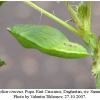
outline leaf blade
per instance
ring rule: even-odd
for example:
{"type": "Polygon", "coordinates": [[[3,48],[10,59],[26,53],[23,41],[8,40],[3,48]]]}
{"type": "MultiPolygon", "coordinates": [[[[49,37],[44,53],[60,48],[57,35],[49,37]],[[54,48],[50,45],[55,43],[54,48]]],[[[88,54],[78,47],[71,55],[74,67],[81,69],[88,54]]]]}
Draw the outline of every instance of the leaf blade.
{"type": "Polygon", "coordinates": [[[5,2],[7,1],[0,1],[0,6],[5,2]]]}
{"type": "Polygon", "coordinates": [[[6,65],[5,61],[2,61],[0,58],[0,67],[3,67],[1,66],[6,65]]]}

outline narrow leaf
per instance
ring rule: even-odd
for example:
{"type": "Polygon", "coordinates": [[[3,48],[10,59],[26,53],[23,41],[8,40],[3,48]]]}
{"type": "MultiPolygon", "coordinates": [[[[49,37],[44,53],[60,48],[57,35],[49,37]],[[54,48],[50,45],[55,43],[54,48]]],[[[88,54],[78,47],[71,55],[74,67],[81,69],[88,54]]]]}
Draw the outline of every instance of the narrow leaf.
{"type": "Polygon", "coordinates": [[[6,65],[5,61],[2,61],[0,58],[0,67],[4,65],[6,65]]]}
{"type": "Polygon", "coordinates": [[[4,2],[6,1],[0,1],[0,7],[4,2]]]}

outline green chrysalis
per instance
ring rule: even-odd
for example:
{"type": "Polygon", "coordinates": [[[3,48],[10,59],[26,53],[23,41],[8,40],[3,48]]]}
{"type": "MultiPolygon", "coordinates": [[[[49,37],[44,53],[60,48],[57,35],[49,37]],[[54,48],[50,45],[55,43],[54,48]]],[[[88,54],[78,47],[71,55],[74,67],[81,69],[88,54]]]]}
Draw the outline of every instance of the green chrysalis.
{"type": "Polygon", "coordinates": [[[51,56],[56,56],[60,57],[73,59],[75,58],[79,58],[83,57],[88,56],[90,55],[85,48],[78,44],[70,42],[65,36],[65,35],[58,30],[49,26],[41,25],[25,24],[18,24],[20,25],[16,25],[9,28],[7,28],[10,33],[14,36],[23,47],[28,48],[32,48],[37,49],[42,52],[46,54],[53,55],[51,56]]]}

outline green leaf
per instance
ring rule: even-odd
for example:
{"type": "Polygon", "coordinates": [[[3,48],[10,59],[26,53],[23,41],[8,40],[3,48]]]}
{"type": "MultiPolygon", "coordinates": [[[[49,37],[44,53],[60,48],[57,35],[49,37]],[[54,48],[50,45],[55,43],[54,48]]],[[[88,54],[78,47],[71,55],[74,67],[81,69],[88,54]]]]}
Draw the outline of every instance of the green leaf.
{"type": "Polygon", "coordinates": [[[78,10],[78,15],[80,19],[80,21],[81,19],[83,23],[85,17],[86,19],[87,16],[87,7],[84,3],[83,1],[81,2],[80,3],[77,10],[78,10]]]}
{"type": "Polygon", "coordinates": [[[85,57],[85,56],[89,56],[90,55],[86,50],[85,48],[78,44],[70,42],[64,35],[63,33],[62,33],[58,30],[49,26],[41,25],[25,24],[27,25],[23,24],[18,24],[20,25],[15,25],[9,28],[7,28],[9,32],[13,35],[22,46],[26,48],[32,48],[37,49],[42,52],[50,55],[55,56],[66,58],[72,58],[70,59],[85,57]]]}
{"type": "Polygon", "coordinates": [[[0,67],[4,65],[6,65],[5,61],[2,61],[0,58],[0,67]]]}
{"type": "Polygon", "coordinates": [[[6,1],[0,1],[0,7],[4,2],[6,1]]]}

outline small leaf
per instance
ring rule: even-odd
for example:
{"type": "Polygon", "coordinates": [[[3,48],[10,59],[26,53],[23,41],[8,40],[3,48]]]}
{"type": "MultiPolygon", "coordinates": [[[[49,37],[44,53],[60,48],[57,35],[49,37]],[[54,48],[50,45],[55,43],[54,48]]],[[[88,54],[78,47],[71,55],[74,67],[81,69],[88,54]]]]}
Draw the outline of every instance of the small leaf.
{"type": "Polygon", "coordinates": [[[4,2],[6,1],[0,1],[0,7],[4,2]]]}
{"type": "Polygon", "coordinates": [[[23,47],[28,48],[34,48],[39,50],[44,53],[54,56],[56,56],[66,58],[72,58],[70,59],[85,57],[85,56],[89,56],[90,55],[86,50],[85,48],[78,44],[70,42],[64,35],[63,33],[62,33],[58,30],[49,26],[41,25],[25,24],[27,25],[21,24],[17,25],[16,25],[9,28],[7,28],[10,33],[14,36],[23,47]]]}
{"type": "Polygon", "coordinates": [[[2,61],[0,58],[0,67],[4,65],[6,65],[5,61],[2,61]]]}
{"type": "Polygon", "coordinates": [[[78,10],[78,14],[79,18],[81,18],[83,21],[86,16],[87,18],[87,7],[84,3],[83,1],[81,2],[80,3],[77,10],[78,10]]]}

